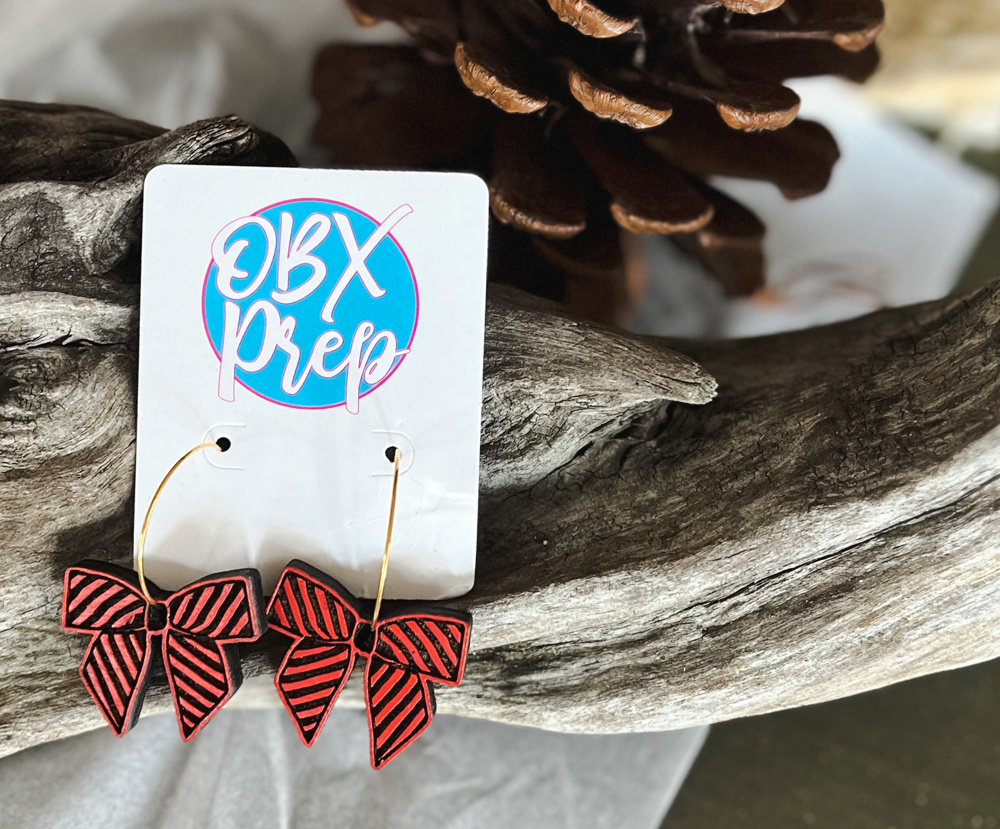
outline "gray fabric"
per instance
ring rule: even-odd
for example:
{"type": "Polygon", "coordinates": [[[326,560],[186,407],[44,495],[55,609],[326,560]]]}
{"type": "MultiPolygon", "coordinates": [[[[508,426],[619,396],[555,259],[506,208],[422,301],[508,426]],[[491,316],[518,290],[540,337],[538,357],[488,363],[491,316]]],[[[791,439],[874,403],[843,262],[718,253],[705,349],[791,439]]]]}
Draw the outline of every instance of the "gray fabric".
{"type": "Polygon", "coordinates": [[[28,750],[0,761],[0,826],[21,829],[157,828],[271,829],[439,827],[445,829],[629,827],[636,829],[658,828],[708,729],[692,729],[670,733],[602,736],[566,735],[441,715],[417,742],[379,773],[368,767],[368,733],[363,711],[335,709],[313,749],[302,747],[284,710],[223,712],[190,744],[182,743],[172,716],[146,718],[122,740],[105,729],[28,750]]]}

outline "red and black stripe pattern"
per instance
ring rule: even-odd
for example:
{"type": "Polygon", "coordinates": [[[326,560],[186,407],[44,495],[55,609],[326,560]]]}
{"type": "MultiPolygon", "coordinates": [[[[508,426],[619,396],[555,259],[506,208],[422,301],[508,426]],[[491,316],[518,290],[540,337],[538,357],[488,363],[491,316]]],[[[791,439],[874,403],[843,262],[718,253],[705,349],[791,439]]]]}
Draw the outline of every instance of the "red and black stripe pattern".
{"type": "Polygon", "coordinates": [[[371,742],[372,767],[381,768],[406,748],[429,726],[436,709],[432,681],[452,686],[460,684],[464,672],[471,629],[471,615],[455,610],[424,607],[386,615],[375,627],[375,645],[366,670],[366,695],[371,742]]]}
{"type": "Polygon", "coordinates": [[[353,638],[356,626],[363,615],[360,603],[338,582],[311,565],[293,560],[282,572],[268,609],[268,621],[271,628],[297,638],[309,638],[325,642],[347,642],[353,638]]]}
{"type": "Polygon", "coordinates": [[[456,611],[435,611],[433,615],[429,613],[415,614],[411,611],[389,616],[377,624],[377,640],[375,650],[384,659],[413,669],[430,680],[449,685],[458,685],[463,674],[471,626],[467,614],[460,614],[456,611]]]}
{"type": "Polygon", "coordinates": [[[133,726],[138,718],[148,684],[151,651],[148,640],[146,617],[147,602],[138,586],[135,574],[118,567],[83,561],[79,566],[69,568],[65,574],[61,626],[68,632],[90,634],[92,638],[80,668],[80,676],[87,691],[114,733],[120,737],[133,726]]]}
{"type": "Polygon", "coordinates": [[[268,626],[296,639],[283,659],[275,678],[276,688],[304,743],[311,747],[320,732],[354,665],[356,650],[352,641],[362,613],[360,605],[341,584],[310,565],[295,560],[283,570],[268,610],[268,626]]]}
{"type": "Polygon", "coordinates": [[[101,632],[95,635],[84,657],[80,673],[86,689],[116,735],[121,736],[134,725],[138,718],[147,687],[151,654],[146,634],[141,631],[124,633],[101,632]]]}
{"type": "Polygon", "coordinates": [[[432,607],[411,608],[385,615],[372,630],[370,612],[336,580],[300,560],[291,562],[282,573],[268,610],[269,626],[295,639],[276,675],[276,687],[305,744],[312,745],[350,673],[357,655],[368,657],[365,679],[373,768],[380,769],[417,738],[431,723],[436,706],[431,681],[455,686],[462,680],[471,630],[471,616],[464,612],[432,607]]]}
{"type": "Polygon", "coordinates": [[[188,636],[170,631],[163,637],[163,659],[182,738],[186,741],[191,739],[225,703],[242,683],[242,671],[235,648],[223,646],[210,639],[188,636]]]}
{"type": "Polygon", "coordinates": [[[134,573],[111,565],[98,565],[99,570],[86,566],[90,562],[84,562],[77,566],[70,568],[65,575],[62,625],[67,631],[87,633],[109,630],[145,630],[146,625],[145,614],[147,602],[139,587],[134,573]]]}
{"type": "Polygon", "coordinates": [[[346,684],[355,660],[354,648],[348,643],[334,644],[325,643],[312,639],[301,639],[295,643],[287,653],[276,676],[276,686],[287,710],[295,723],[301,738],[306,745],[312,745],[326,720],[338,695],[346,684]]]}
{"type": "Polygon", "coordinates": [[[235,644],[257,640],[265,629],[262,588],[256,570],[235,571],[202,579],[169,596],[150,584],[150,591],[163,604],[151,604],[144,598],[135,572],[110,564],[86,561],[66,570],[61,624],[66,631],[92,635],[80,671],[85,687],[114,732],[120,737],[136,723],[148,683],[155,638],[161,636],[163,657],[183,739],[191,739],[241,684],[242,676],[235,644]]]}
{"type": "Polygon", "coordinates": [[[369,658],[365,673],[366,693],[366,706],[369,720],[371,761],[373,768],[380,769],[414,741],[430,724],[436,709],[435,695],[427,680],[412,670],[384,660],[374,652],[369,658]]]}
{"type": "Polygon", "coordinates": [[[234,644],[253,641],[261,635],[264,628],[263,603],[255,601],[255,589],[260,590],[259,577],[253,585],[247,573],[256,575],[256,571],[237,571],[202,579],[176,592],[166,601],[169,625],[172,630],[191,636],[210,639],[222,644],[234,644]]]}

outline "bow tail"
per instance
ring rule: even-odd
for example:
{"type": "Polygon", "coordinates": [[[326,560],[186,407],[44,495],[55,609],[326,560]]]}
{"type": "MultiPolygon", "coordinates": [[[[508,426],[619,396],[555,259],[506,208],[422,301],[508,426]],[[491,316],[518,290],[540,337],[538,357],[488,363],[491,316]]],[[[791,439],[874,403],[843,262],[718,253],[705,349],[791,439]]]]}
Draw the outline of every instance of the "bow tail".
{"type": "Polygon", "coordinates": [[[149,671],[151,650],[148,635],[145,629],[119,632],[101,631],[94,636],[86,652],[80,668],[80,676],[87,691],[114,733],[120,737],[133,727],[138,719],[149,682],[149,671]]]}
{"type": "Polygon", "coordinates": [[[353,667],[355,651],[349,642],[332,643],[308,638],[298,640],[287,652],[275,678],[275,686],[304,743],[309,747],[313,744],[324,724],[336,699],[345,685],[353,667]]]}
{"type": "Polygon", "coordinates": [[[163,637],[163,659],[169,685],[173,698],[181,736],[186,741],[191,740],[232,696],[242,683],[243,676],[236,647],[220,644],[206,637],[188,635],[172,630],[163,637]]]}
{"type": "Polygon", "coordinates": [[[426,679],[415,671],[384,659],[373,652],[369,658],[365,673],[365,689],[370,735],[371,760],[373,768],[380,769],[416,740],[431,723],[435,710],[435,700],[433,690],[426,679]]]}

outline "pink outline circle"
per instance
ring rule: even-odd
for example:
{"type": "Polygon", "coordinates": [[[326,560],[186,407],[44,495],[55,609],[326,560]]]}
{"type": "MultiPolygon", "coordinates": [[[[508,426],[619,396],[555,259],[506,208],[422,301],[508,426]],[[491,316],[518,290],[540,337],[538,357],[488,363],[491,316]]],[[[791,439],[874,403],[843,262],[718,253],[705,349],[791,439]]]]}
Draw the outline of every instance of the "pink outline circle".
{"type": "MultiPolygon", "coordinates": [[[[406,346],[407,352],[380,382],[359,396],[359,400],[374,392],[392,377],[408,355],[416,336],[419,327],[420,309],[420,293],[414,269],[405,250],[391,232],[386,235],[392,239],[407,265],[414,288],[416,302],[414,324],[410,339],[406,346]]],[[[278,206],[306,201],[315,201],[346,208],[363,216],[378,225],[378,220],[361,210],[346,203],[321,198],[303,197],[283,200],[266,206],[248,215],[257,217],[264,211],[278,206]]],[[[270,398],[250,387],[237,376],[234,380],[249,392],[259,398],[283,407],[308,411],[322,411],[338,408],[346,405],[346,401],[326,406],[307,406],[281,402],[270,398]]],[[[205,295],[211,269],[215,261],[210,257],[210,263],[206,271],[202,289],[202,309],[203,325],[209,345],[221,365],[221,356],[215,347],[208,328],[205,304],[205,295]]],[[[218,233],[212,240],[213,245],[218,233]]]]}

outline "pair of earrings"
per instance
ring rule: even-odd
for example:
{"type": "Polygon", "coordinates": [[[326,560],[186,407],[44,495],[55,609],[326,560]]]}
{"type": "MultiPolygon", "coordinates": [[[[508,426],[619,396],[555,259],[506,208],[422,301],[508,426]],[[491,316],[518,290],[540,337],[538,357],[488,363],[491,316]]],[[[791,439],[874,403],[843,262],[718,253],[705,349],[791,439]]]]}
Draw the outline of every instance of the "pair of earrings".
{"type": "Polygon", "coordinates": [[[203,443],[187,452],[171,467],[151,499],[139,536],[135,571],[88,559],[66,569],[61,624],[65,631],[92,636],[79,671],[85,687],[115,734],[122,737],[138,720],[158,644],[183,740],[191,740],[243,683],[237,646],[258,640],[268,628],[293,639],[275,676],[275,686],[305,745],[314,744],[359,655],[367,659],[364,676],[372,767],[380,769],[412,743],[429,726],[436,708],[432,683],[458,686],[464,673],[472,622],[468,612],[411,603],[383,613],[382,600],[388,565],[402,453],[395,451],[391,506],[377,594],[373,609],[353,596],[340,582],[305,562],[294,560],[285,567],[266,606],[259,571],[249,568],[213,574],[168,594],[144,577],[143,552],[151,514],[168,481],[185,460],[204,450],[226,451],[219,443],[203,443]]]}

